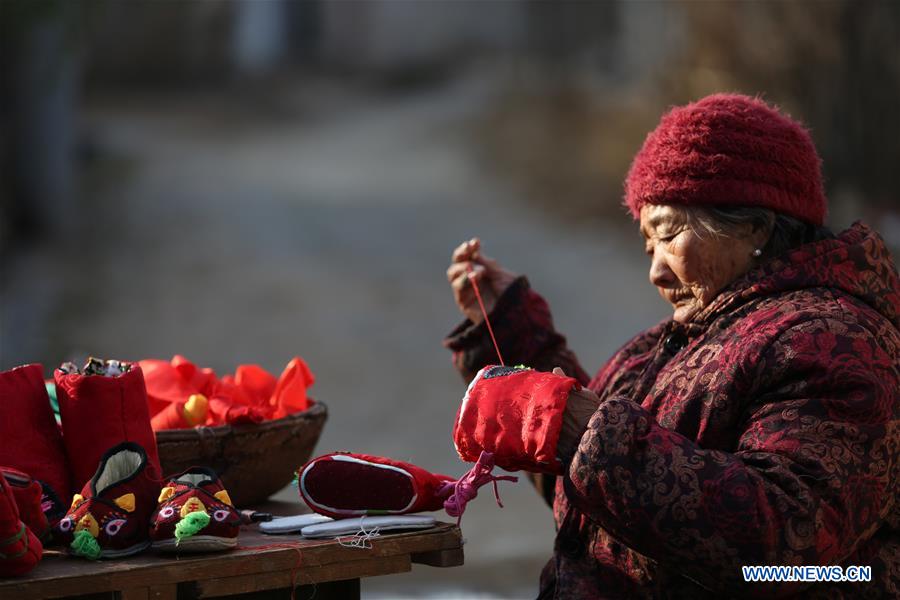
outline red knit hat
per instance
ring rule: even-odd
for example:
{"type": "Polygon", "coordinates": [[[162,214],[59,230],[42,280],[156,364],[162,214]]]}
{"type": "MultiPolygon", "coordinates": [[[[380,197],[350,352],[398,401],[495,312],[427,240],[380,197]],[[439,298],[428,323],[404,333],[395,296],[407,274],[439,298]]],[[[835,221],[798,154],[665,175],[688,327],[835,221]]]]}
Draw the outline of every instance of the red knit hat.
{"type": "Polygon", "coordinates": [[[649,134],[633,161],[625,183],[625,203],[636,220],[644,204],[743,206],[763,207],[817,225],[822,225],[827,211],[820,169],[821,162],[808,132],[799,124],[759,99],[737,94],[715,94],[682,107],[674,108],[664,116],[655,130],[649,134]]]}

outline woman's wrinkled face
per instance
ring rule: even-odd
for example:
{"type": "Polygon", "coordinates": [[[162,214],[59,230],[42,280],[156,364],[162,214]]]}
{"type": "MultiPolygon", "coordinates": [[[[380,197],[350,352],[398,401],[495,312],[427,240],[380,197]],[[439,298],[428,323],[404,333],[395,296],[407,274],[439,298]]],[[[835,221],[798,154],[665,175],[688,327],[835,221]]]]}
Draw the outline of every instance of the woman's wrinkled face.
{"type": "Polygon", "coordinates": [[[651,260],[649,279],[663,297],[673,308],[675,321],[683,323],[688,322],[734,280],[745,273],[753,264],[752,252],[759,242],[749,229],[736,238],[709,235],[699,236],[690,228],[684,209],[666,205],[645,205],[640,212],[640,229],[645,241],[646,252],[651,260]]]}

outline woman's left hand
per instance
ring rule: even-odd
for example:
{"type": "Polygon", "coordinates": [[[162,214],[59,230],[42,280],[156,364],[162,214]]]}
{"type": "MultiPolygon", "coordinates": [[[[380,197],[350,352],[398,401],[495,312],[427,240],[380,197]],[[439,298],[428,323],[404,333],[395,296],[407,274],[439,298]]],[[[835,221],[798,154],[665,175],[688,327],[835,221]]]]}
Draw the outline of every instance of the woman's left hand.
{"type": "MultiPolygon", "coordinates": [[[[570,461],[575,452],[582,437],[587,428],[589,420],[596,410],[600,403],[599,397],[593,391],[580,386],[569,393],[566,408],[563,415],[563,421],[557,448],[557,455],[566,465],[570,461]]],[[[566,376],[561,368],[557,367],[553,369],[553,373],[557,375],[566,376]]]]}

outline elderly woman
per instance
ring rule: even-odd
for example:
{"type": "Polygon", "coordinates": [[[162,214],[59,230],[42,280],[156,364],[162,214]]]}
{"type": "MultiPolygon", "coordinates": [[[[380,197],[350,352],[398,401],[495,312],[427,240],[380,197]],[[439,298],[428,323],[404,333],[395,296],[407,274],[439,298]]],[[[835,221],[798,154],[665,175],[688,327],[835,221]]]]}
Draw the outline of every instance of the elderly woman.
{"type": "Polygon", "coordinates": [[[826,212],[818,155],[806,130],[757,98],[719,94],[670,111],[646,140],[627,176],[625,201],[639,225],[650,264],[649,279],[672,308],[672,316],[628,341],[591,379],[554,327],[547,304],[528,284],[483,255],[477,239],[457,247],[447,273],[458,305],[468,319],[444,341],[465,378],[497,359],[466,272],[478,281],[497,340],[506,360],[547,371],[559,367],[586,387],[570,394],[557,454],[566,466],[563,477],[535,477],[535,483],[553,509],[557,527],[555,554],[542,573],[540,598],[783,596],[900,598],[900,428],[897,421],[900,384],[900,292],[897,271],[880,236],[859,222],[836,237],[822,226],[826,212]],[[743,565],[871,565],[871,583],[744,582],[743,565]]]}

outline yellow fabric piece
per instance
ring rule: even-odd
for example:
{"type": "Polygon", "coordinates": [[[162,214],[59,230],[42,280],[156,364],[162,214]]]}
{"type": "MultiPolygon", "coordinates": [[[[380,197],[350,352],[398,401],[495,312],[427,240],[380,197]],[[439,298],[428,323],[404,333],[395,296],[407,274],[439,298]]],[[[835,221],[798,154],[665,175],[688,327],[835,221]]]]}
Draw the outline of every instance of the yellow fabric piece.
{"type": "Polygon", "coordinates": [[[114,500],[115,504],[124,510],[128,512],[133,512],[135,508],[135,496],[132,492],[119,497],[114,500]]]}
{"type": "Polygon", "coordinates": [[[225,504],[230,506],[234,506],[227,491],[223,489],[213,495],[219,500],[225,504]]]}
{"type": "Polygon", "coordinates": [[[73,497],[72,503],[70,509],[70,510],[75,508],[77,504],[78,504],[84,500],[83,496],[79,494],[75,494],[73,497]]]}
{"type": "Polygon", "coordinates": [[[167,500],[173,496],[175,491],[175,488],[171,486],[167,486],[162,489],[158,498],[158,503],[161,503],[167,500]]]}

